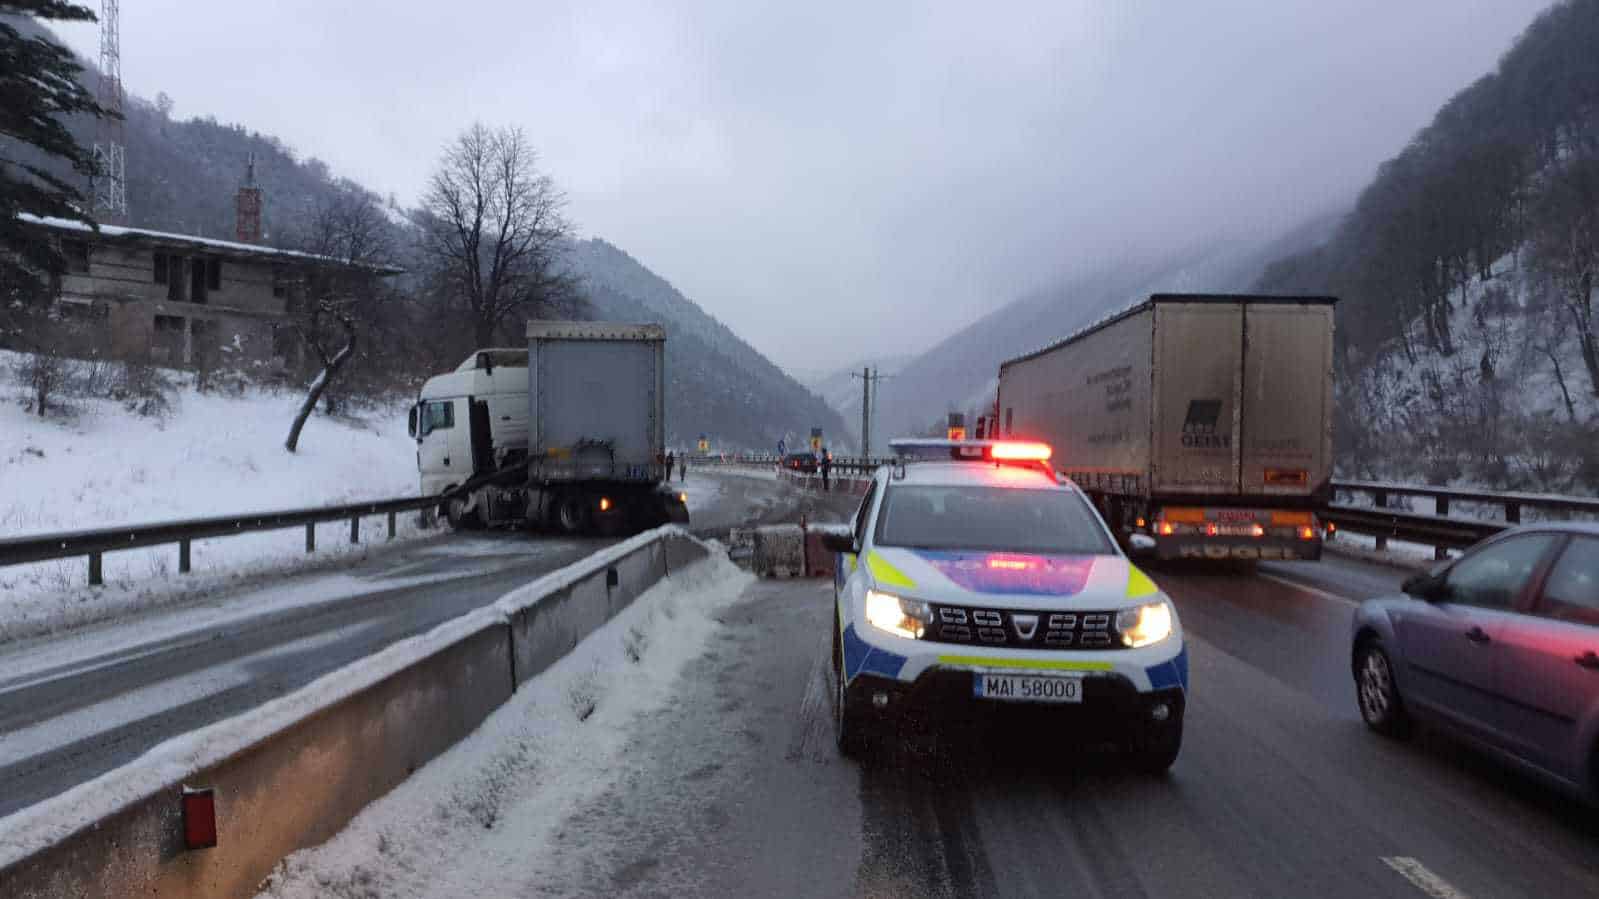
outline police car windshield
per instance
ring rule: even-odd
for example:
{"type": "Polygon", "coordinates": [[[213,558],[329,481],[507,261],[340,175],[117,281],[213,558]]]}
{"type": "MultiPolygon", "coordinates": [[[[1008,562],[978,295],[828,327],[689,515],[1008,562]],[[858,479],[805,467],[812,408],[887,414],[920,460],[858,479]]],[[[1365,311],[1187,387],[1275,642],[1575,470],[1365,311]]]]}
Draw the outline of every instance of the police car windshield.
{"type": "Polygon", "coordinates": [[[1115,552],[1112,542],[1084,499],[1069,491],[977,486],[904,485],[890,488],[885,497],[875,536],[877,545],[927,549],[952,549],[1070,554],[1106,554],[1115,552]]]}

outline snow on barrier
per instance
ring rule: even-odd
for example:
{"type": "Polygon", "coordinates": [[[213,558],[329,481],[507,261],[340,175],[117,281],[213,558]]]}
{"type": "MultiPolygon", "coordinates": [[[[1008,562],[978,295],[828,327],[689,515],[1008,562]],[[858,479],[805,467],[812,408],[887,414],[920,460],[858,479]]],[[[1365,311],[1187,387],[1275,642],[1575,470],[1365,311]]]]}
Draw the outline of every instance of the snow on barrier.
{"type": "Polygon", "coordinates": [[[327,841],[364,807],[471,732],[515,691],[667,574],[710,556],[710,548],[674,525],[627,540],[537,580],[494,603],[404,641],[244,714],[165,742],[130,764],[0,820],[0,892],[9,899],[141,896],[194,897],[253,896],[276,863],[290,852],[327,841]],[[217,846],[188,851],[180,800],[186,787],[214,789],[217,846]]]}

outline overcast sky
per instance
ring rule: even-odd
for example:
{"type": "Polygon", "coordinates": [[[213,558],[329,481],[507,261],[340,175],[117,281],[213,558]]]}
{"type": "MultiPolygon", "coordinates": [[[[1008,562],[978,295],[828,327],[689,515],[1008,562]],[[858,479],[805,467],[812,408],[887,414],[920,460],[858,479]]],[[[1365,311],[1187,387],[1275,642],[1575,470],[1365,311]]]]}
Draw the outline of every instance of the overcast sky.
{"type": "MultiPolygon", "coordinates": [[[[122,0],[122,58],[127,89],[146,97],[169,92],[180,116],[211,115],[271,134],[379,191],[414,203],[444,143],[472,120],[524,126],[565,191],[579,231],[620,245],[786,368],[829,368],[881,354],[920,350],[1002,302],[1094,260],[1232,231],[1264,235],[1347,201],[1448,97],[1487,70],[1544,5],[1540,0],[1062,0],[938,3],[721,0],[695,4],[622,0],[423,2],[122,0]]],[[[81,54],[97,58],[93,27],[62,29],[81,54]]]]}

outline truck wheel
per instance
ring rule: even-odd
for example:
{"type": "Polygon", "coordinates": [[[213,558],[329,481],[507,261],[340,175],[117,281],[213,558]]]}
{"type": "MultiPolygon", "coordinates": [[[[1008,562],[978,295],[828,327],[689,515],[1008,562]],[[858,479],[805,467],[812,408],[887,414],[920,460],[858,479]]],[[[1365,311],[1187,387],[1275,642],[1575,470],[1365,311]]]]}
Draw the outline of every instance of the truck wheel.
{"type": "Polygon", "coordinates": [[[454,530],[477,530],[483,527],[481,506],[476,506],[469,510],[466,507],[466,500],[458,497],[448,500],[445,504],[445,511],[448,522],[454,530]]]}
{"type": "Polygon", "coordinates": [[[555,523],[559,530],[568,535],[577,535],[583,533],[588,525],[588,508],[584,497],[579,492],[569,492],[560,496],[556,501],[554,515],[555,523]]]}

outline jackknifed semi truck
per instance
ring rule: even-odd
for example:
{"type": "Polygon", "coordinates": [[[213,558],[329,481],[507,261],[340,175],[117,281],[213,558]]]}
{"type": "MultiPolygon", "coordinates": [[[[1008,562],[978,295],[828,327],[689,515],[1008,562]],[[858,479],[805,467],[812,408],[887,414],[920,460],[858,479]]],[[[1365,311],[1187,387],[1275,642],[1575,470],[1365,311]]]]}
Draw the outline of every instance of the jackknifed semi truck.
{"type": "Polygon", "coordinates": [[[1334,298],[1237,295],[1158,294],[1039,350],[1001,364],[995,412],[997,428],[1007,436],[1040,440],[1053,445],[1053,467],[1082,487],[1123,540],[1141,532],[1155,539],[1155,553],[1163,559],[1319,559],[1325,531],[1315,512],[1331,499],[1334,298]]]}
{"type": "Polygon", "coordinates": [[[441,498],[440,509],[457,529],[522,524],[569,533],[629,534],[669,522],[688,522],[684,495],[668,489],[665,452],[665,332],[661,325],[536,320],[527,324],[527,349],[481,349],[450,373],[428,379],[410,413],[410,432],[416,440],[421,491],[441,498]]]}

